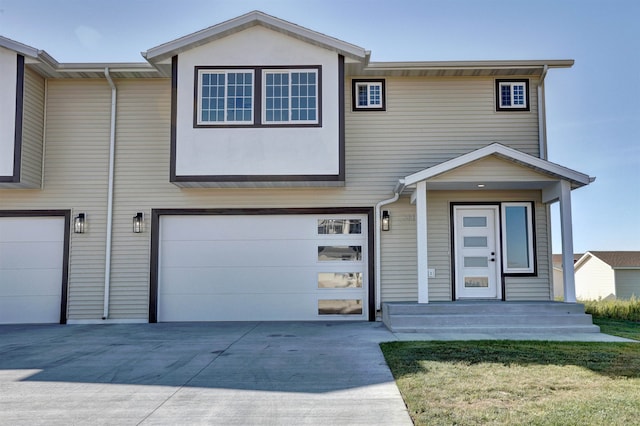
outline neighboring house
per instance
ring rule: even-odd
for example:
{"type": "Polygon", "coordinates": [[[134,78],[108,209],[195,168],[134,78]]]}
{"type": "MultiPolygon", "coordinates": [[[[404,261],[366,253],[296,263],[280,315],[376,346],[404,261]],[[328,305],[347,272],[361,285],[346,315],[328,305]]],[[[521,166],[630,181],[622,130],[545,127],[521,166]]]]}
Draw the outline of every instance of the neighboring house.
{"type": "MultiPolygon", "coordinates": [[[[553,264],[553,280],[554,298],[556,299],[564,297],[564,282],[562,262],[562,254],[552,254],[553,264]]],[[[574,266],[576,261],[582,257],[582,254],[574,254],[574,266]]]]}
{"type": "MultiPolygon", "coordinates": [[[[386,301],[422,302],[463,300],[548,301],[553,299],[549,204],[560,202],[564,253],[572,253],[571,191],[589,184],[593,178],[547,160],[544,78],[549,70],[572,67],[573,60],[527,60],[436,62],[372,62],[367,50],[259,12],[253,12],[148,50],[142,63],[60,64],[46,52],[0,37],[0,323],[59,323],[254,320],[374,320],[386,301]]],[[[575,302],[572,256],[565,256],[565,301],[575,302]]]]}
{"type": "Polygon", "coordinates": [[[575,281],[577,298],[584,300],[613,299],[629,299],[634,296],[640,298],[640,251],[587,251],[575,264],[575,281]]]}

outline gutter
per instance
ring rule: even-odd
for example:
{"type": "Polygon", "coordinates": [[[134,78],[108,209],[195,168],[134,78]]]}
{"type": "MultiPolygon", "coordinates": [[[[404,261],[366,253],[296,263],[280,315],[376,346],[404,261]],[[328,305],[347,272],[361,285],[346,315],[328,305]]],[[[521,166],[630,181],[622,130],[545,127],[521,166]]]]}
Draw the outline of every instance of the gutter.
{"type": "Polygon", "coordinates": [[[404,188],[404,181],[401,179],[394,189],[394,196],[388,199],[378,202],[375,207],[375,226],[374,235],[376,236],[375,247],[375,281],[376,291],[375,300],[376,312],[381,309],[381,231],[381,208],[382,206],[396,202],[399,198],[400,194],[404,188]]]}
{"type": "Polygon", "coordinates": [[[548,71],[548,65],[545,63],[537,89],[538,112],[539,136],[539,155],[541,159],[546,160],[548,156],[547,147],[546,120],[546,113],[545,98],[544,83],[546,75],[548,71]]]}
{"type": "Polygon", "coordinates": [[[115,152],[115,132],[116,118],[117,90],[109,72],[109,68],[105,66],[104,74],[111,88],[111,106],[110,129],[109,171],[108,178],[108,193],[107,216],[106,244],[105,255],[105,270],[104,293],[104,308],[102,320],[106,320],[109,316],[110,286],[111,264],[112,229],[113,213],[114,174],[115,152]]]}

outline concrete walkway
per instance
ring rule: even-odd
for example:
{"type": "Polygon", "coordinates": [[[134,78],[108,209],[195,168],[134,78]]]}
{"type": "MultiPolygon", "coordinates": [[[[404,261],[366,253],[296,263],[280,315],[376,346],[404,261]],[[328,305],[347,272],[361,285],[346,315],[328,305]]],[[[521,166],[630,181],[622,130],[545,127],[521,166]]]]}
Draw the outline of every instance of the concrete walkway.
{"type": "MultiPolygon", "coordinates": [[[[378,342],[398,340],[458,340],[502,338],[525,338],[521,336],[393,334],[380,323],[301,322],[238,323],[108,324],[100,325],[0,326],[0,425],[61,425],[84,424],[150,425],[155,424],[278,425],[412,425],[406,408],[378,346],[378,342]]],[[[527,338],[551,340],[626,341],[599,333],[585,333],[585,336],[540,335],[527,338]]]]}

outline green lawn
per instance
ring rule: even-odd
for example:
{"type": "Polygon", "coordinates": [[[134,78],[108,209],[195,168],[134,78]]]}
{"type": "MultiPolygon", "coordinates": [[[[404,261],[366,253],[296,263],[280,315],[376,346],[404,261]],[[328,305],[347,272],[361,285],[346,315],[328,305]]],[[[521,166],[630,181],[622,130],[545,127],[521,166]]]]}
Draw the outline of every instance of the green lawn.
{"type": "MultiPolygon", "coordinates": [[[[623,425],[638,424],[640,417],[640,343],[606,343],[507,341],[427,341],[423,342],[391,342],[380,345],[416,425],[480,425],[489,424],[512,425],[526,424],[541,425],[623,425]]],[[[605,333],[640,339],[640,323],[595,319],[605,333]]]]}
{"type": "Polygon", "coordinates": [[[619,336],[640,341],[640,322],[621,320],[598,317],[593,316],[593,323],[600,326],[601,332],[604,333],[619,336]]]}

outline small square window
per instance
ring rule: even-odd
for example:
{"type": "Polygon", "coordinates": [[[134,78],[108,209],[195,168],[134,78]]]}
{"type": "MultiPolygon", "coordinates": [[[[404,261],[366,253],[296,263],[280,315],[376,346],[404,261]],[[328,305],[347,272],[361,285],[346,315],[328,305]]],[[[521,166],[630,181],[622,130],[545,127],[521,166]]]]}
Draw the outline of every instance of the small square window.
{"type": "Polygon", "coordinates": [[[496,111],[529,111],[529,82],[528,78],[523,80],[496,80],[496,111]]]}
{"type": "Polygon", "coordinates": [[[352,107],[353,111],[386,111],[385,98],[385,80],[353,80],[352,87],[352,107]]]}

